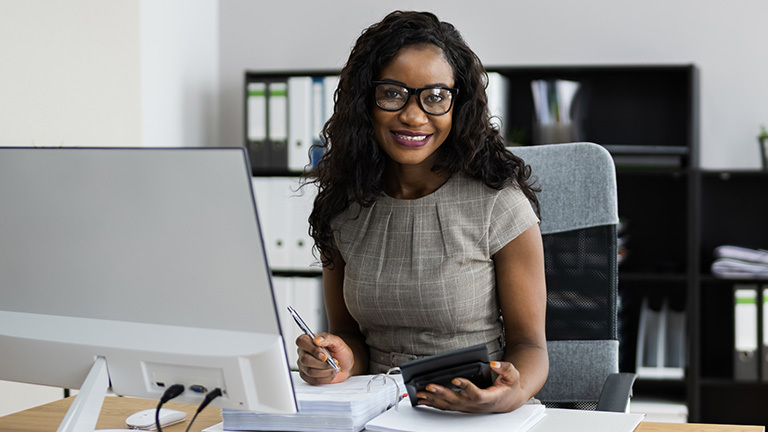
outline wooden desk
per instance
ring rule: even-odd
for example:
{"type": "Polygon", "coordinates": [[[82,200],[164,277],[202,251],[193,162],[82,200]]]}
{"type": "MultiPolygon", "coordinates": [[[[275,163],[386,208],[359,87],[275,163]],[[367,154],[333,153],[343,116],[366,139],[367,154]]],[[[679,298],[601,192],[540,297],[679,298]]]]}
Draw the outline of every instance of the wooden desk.
{"type": "MultiPolygon", "coordinates": [[[[73,396],[68,398],[56,401],[23,411],[8,415],[0,418],[0,432],[49,432],[56,431],[75,397],[73,396]]],[[[109,396],[105,398],[97,425],[97,429],[128,428],[125,421],[128,416],[136,412],[150,408],[156,408],[158,401],[137,398],[109,396]]],[[[219,408],[207,407],[198,415],[191,430],[198,432],[222,421],[219,408]]],[[[184,432],[197,409],[196,405],[181,404],[171,401],[163,405],[163,407],[187,412],[187,421],[178,424],[163,427],[163,432],[184,432]]]]}
{"type": "MultiPolygon", "coordinates": [[[[70,397],[0,418],[0,432],[48,432],[55,431],[58,427],[74,397],[70,397]]],[[[114,397],[106,397],[97,426],[98,429],[119,428],[126,428],[125,420],[129,415],[142,410],[156,407],[156,401],[145,399],[114,397]]],[[[765,432],[764,426],[743,426],[700,424],[682,424],[642,422],[634,432],[765,432]]],[[[200,413],[191,430],[196,432],[221,422],[220,409],[213,407],[209,407],[200,413]]],[[[180,410],[188,413],[187,421],[163,428],[163,432],[184,432],[196,409],[196,406],[171,402],[164,405],[164,407],[180,410]]]]}

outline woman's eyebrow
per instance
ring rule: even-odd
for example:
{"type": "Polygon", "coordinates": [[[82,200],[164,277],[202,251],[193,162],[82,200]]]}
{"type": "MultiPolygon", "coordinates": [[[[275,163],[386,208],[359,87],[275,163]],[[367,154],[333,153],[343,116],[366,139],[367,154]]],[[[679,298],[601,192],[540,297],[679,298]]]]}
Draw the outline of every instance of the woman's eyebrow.
{"type": "MultiPolygon", "coordinates": [[[[410,87],[405,83],[397,80],[391,79],[382,79],[378,81],[380,81],[397,85],[405,87],[410,87]]],[[[421,88],[440,88],[438,87],[453,88],[445,83],[431,83],[421,88]]]]}

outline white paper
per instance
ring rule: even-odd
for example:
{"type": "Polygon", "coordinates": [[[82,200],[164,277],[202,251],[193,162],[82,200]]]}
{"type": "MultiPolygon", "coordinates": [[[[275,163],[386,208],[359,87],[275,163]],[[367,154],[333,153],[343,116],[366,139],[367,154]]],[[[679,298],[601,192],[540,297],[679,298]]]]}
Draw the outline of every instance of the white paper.
{"type": "Polygon", "coordinates": [[[370,421],[366,426],[366,431],[387,432],[430,432],[434,431],[451,432],[481,431],[486,432],[502,431],[509,432],[524,432],[528,430],[545,416],[545,406],[538,404],[527,404],[510,413],[490,414],[475,414],[450,411],[443,411],[426,406],[413,407],[408,399],[404,399],[399,405],[399,411],[391,409],[370,421]]]}
{"type": "Polygon", "coordinates": [[[633,432],[646,414],[638,413],[622,413],[597,411],[562,409],[547,409],[545,418],[532,428],[530,432],[560,432],[564,431],[573,432],[633,432]]]}

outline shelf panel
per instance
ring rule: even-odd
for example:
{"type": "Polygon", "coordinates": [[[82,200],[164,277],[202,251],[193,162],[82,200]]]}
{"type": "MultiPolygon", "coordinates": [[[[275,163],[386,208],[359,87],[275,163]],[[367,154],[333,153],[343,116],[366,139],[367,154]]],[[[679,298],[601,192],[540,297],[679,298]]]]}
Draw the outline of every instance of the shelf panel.
{"type": "Polygon", "coordinates": [[[273,277],[319,277],[322,275],[322,271],[320,269],[314,270],[315,269],[301,270],[294,270],[276,269],[272,269],[271,272],[273,277]]]}
{"type": "Polygon", "coordinates": [[[713,382],[707,381],[707,385],[702,385],[700,390],[701,400],[701,413],[692,421],[707,423],[738,424],[749,424],[764,425],[768,424],[768,412],[765,408],[765,402],[768,398],[768,385],[758,385],[754,384],[746,385],[739,383],[732,384],[713,382]]]}
{"type": "Polygon", "coordinates": [[[665,381],[678,381],[682,382],[685,376],[685,372],[684,368],[670,367],[663,367],[659,368],[651,367],[641,367],[637,372],[638,377],[646,380],[665,381]]]}
{"type": "Polygon", "coordinates": [[[688,281],[688,276],[683,273],[656,273],[634,272],[622,272],[620,268],[619,275],[619,282],[642,282],[655,283],[659,282],[663,283],[670,282],[676,282],[683,283],[688,281]]]}
{"type": "Polygon", "coordinates": [[[716,277],[710,274],[704,274],[699,276],[699,278],[702,283],[715,284],[729,285],[738,284],[768,284],[768,279],[764,278],[751,278],[729,279],[716,277]]]}
{"type": "Polygon", "coordinates": [[[768,391],[768,381],[764,382],[760,381],[737,381],[725,378],[702,378],[699,382],[702,387],[715,388],[735,388],[739,389],[750,388],[763,388],[768,391]]]}

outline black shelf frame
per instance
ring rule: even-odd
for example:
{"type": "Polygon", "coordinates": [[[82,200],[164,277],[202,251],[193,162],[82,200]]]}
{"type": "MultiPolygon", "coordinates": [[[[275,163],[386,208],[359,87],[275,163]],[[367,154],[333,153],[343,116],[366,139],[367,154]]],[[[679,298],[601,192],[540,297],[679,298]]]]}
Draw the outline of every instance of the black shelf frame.
{"type": "MultiPolygon", "coordinates": [[[[734,320],[733,285],[755,285],[760,305],[763,297],[761,287],[768,287],[768,279],[762,278],[728,279],[715,276],[709,270],[714,257],[713,251],[716,246],[727,244],[758,248],[768,246],[768,200],[761,199],[768,187],[768,172],[753,170],[699,170],[694,174],[694,202],[695,216],[691,255],[696,273],[692,276],[691,291],[697,293],[692,299],[691,307],[694,311],[691,331],[692,375],[689,384],[689,410],[692,415],[691,421],[714,423],[749,424],[768,425],[768,417],[763,406],[755,402],[768,400],[768,381],[759,379],[751,381],[736,380],[733,375],[734,320]]],[[[764,319],[762,308],[758,307],[758,324],[764,319]]],[[[758,376],[767,374],[761,363],[758,367],[758,376]]],[[[758,341],[762,340],[762,326],[758,325],[758,341]]]]}
{"type": "MultiPolygon", "coordinates": [[[[634,371],[639,311],[642,297],[647,295],[652,303],[668,296],[672,308],[686,309],[689,332],[697,326],[698,300],[696,292],[698,270],[696,210],[700,201],[695,192],[699,157],[699,78],[697,66],[690,64],[667,65],[574,65],[558,66],[488,67],[489,71],[500,73],[508,79],[508,101],[505,125],[509,141],[524,145],[532,145],[535,114],[530,84],[532,80],[547,79],[575,80],[582,84],[575,101],[574,118],[581,133],[576,139],[605,145],[616,161],[619,196],[619,214],[628,218],[628,254],[619,267],[619,283],[621,300],[620,367],[623,371],[634,371]],[[626,156],[640,156],[636,160],[626,156]]],[[[698,350],[693,341],[699,337],[689,337],[686,349],[688,364],[683,379],[664,380],[640,378],[636,381],[636,394],[672,396],[687,404],[694,420],[699,402],[696,398],[698,366],[694,353],[698,350]]]]}

